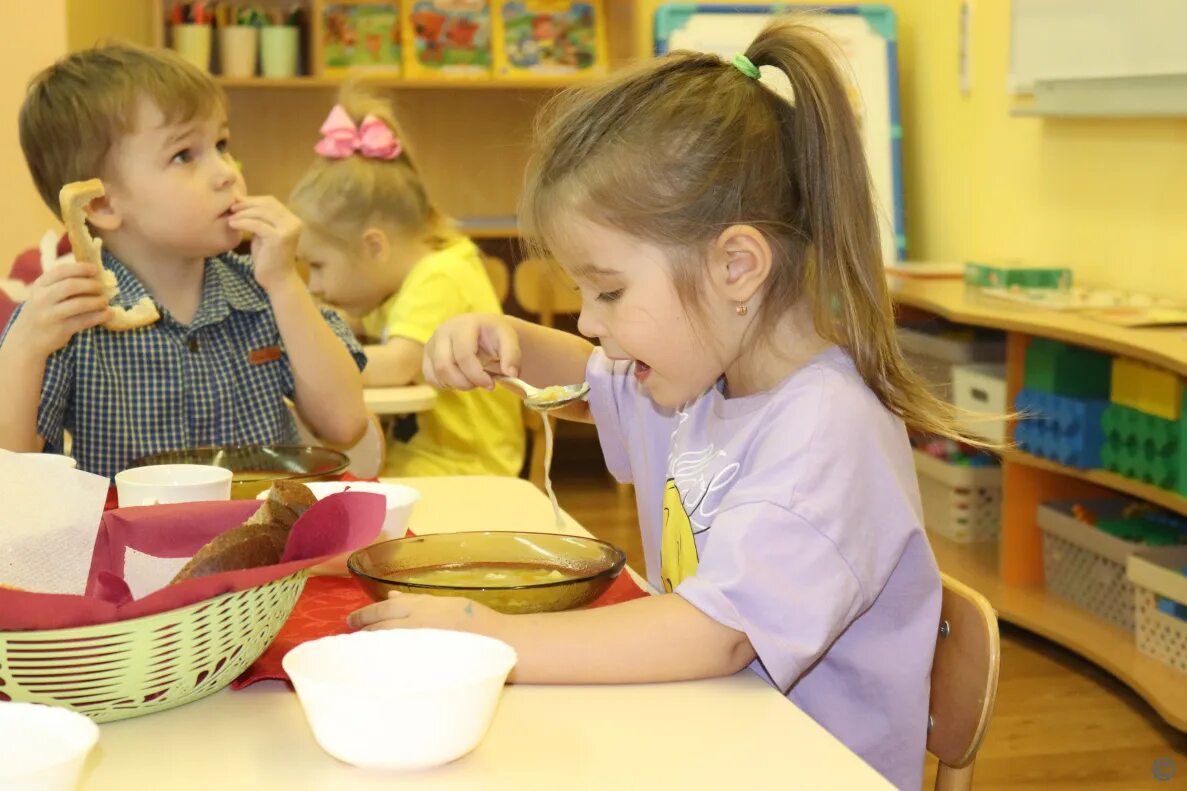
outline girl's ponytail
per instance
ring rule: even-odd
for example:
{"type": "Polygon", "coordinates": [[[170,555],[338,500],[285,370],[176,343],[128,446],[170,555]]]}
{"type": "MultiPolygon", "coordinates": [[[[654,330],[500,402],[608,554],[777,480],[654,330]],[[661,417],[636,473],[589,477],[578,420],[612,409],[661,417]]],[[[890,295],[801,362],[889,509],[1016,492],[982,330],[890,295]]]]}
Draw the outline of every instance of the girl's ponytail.
{"type": "Polygon", "coordinates": [[[828,48],[833,46],[823,34],[801,21],[789,20],[770,24],[748,48],[746,55],[756,67],[776,67],[786,75],[791,85],[793,106],[784,136],[792,165],[789,175],[797,198],[794,222],[807,239],[802,274],[802,295],[812,300],[816,328],[824,337],[847,348],[864,380],[883,403],[914,429],[967,441],[955,424],[955,409],[935,396],[905,362],[899,350],[882,257],[878,217],[855,112],[844,81],[828,48]]]}

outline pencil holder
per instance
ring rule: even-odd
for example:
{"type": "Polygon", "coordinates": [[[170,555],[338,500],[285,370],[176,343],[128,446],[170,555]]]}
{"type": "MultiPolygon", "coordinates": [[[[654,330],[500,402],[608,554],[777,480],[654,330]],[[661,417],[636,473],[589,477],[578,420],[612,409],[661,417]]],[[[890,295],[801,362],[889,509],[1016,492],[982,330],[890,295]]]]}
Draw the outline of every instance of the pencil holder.
{"type": "Polygon", "coordinates": [[[235,25],[220,28],[220,49],[221,71],[224,76],[241,78],[254,76],[256,71],[259,37],[259,28],[249,25],[235,25]]]}
{"type": "Polygon", "coordinates": [[[263,76],[269,78],[283,78],[295,76],[297,70],[299,42],[299,28],[295,26],[264,26],[260,32],[260,57],[263,76]]]}
{"type": "Polygon", "coordinates": [[[212,35],[210,26],[203,24],[183,24],[172,26],[172,39],[173,49],[186,60],[204,71],[209,71],[210,66],[212,35]]]}

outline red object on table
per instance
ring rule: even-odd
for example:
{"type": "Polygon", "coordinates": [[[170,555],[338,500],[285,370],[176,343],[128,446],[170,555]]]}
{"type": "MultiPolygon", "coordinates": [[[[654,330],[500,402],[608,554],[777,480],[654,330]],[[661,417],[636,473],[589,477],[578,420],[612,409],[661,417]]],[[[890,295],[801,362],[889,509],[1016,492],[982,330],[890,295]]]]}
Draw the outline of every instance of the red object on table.
{"type": "Polygon", "coordinates": [[[244,501],[202,502],[119,509],[105,513],[97,530],[84,595],[45,593],[0,589],[0,631],[63,629],[116,622],[174,610],[227,593],[246,590],[276,580],[373,542],[380,532],[385,512],[383,498],[368,493],[342,493],[325,499],[308,509],[292,527],[280,564],[217,573],[168,585],[137,600],[124,576],[127,551],[134,550],[155,558],[186,559],[219,534],[239,524],[253,512],[258,504],[244,501]]]}
{"type": "MultiPolygon", "coordinates": [[[[294,647],[304,642],[327,636],[350,632],[345,619],[351,612],[374,602],[353,578],[329,577],[312,577],[308,582],[292,614],[270,647],[242,674],[231,685],[233,689],[241,689],[263,680],[289,681],[282,667],[283,657],[294,647]]],[[[596,601],[587,606],[591,608],[615,604],[647,596],[625,569],[596,601]]]]}

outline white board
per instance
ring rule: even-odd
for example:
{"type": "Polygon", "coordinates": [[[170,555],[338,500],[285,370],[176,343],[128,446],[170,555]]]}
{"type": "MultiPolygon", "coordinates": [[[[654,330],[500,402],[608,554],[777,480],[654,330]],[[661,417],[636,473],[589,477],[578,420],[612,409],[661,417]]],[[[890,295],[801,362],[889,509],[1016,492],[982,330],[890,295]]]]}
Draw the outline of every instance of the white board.
{"type": "Polygon", "coordinates": [[[1187,0],[1013,0],[1011,14],[1009,90],[1015,93],[1030,93],[1037,79],[1061,79],[1146,76],[1187,74],[1187,0]]]}

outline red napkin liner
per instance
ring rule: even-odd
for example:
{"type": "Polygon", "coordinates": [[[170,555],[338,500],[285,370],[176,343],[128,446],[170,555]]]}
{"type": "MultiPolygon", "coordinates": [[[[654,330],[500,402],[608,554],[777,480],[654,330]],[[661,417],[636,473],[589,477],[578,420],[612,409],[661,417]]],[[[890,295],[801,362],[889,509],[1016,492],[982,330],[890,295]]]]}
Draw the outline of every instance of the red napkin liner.
{"type": "Polygon", "coordinates": [[[160,558],[187,558],[219,534],[239,524],[258,508],[258,503],[247,501],[205,502],[118,509],[104,513],[97,533],[85,595],[50,594],[0,589],[0,631],[47,630],[115,622],[173,610],[226,593],[245,590],[281,578],[372,542],[380,531],[386,510],[382,496],[351,492],[332,495],[309,508],[293,526],[280,564],[239,571],[224,572],[171,585],[135,600],[123,576],[126,550],[133,549],[160,558]]]}
{"type": "MultiPolygon", "coordinates": [[[[268,649],[242,674],[231,685],[232,689],[242,689],[262,680],[289,680],[282,666],[282,660],[289,650],[304,642],[327,636],[350,632],[345,619],[351,612],[374,602],[353,577],[316,577],[309,579],[292,614],[268,649]]],[[[648,596],[625,569],[606,591],[587,607],[591,608],[606,606],[648,596]]]]}

